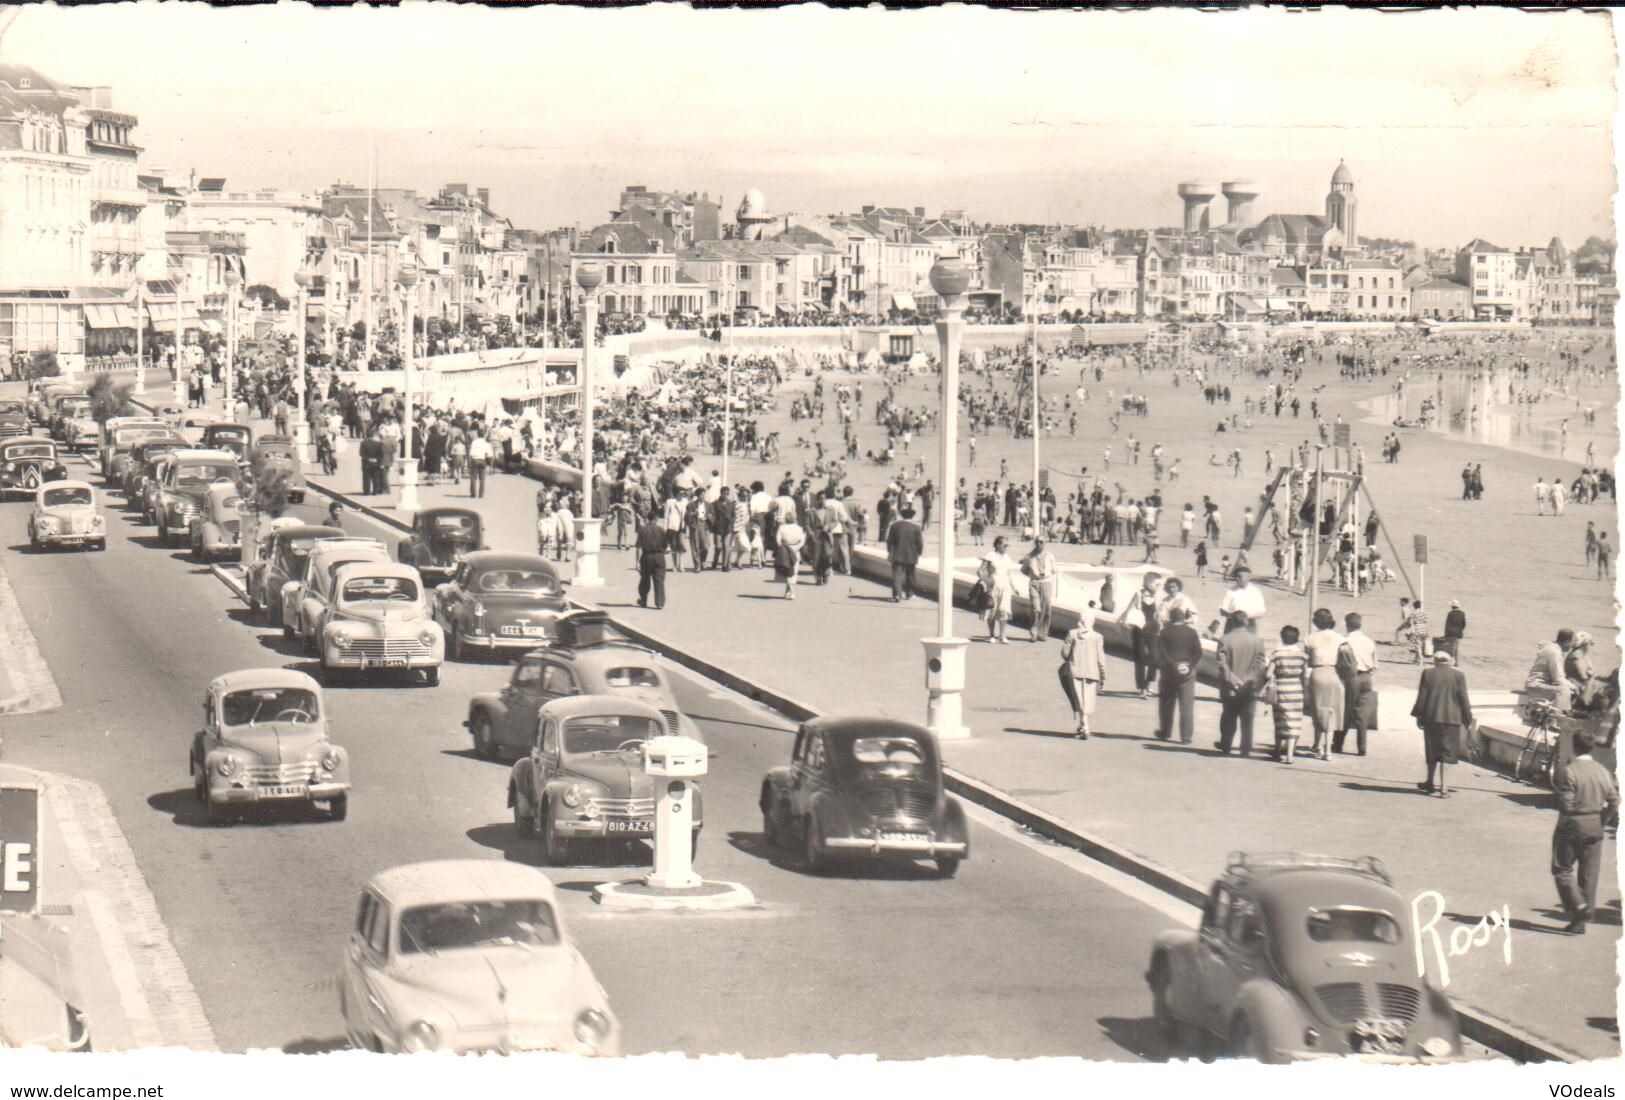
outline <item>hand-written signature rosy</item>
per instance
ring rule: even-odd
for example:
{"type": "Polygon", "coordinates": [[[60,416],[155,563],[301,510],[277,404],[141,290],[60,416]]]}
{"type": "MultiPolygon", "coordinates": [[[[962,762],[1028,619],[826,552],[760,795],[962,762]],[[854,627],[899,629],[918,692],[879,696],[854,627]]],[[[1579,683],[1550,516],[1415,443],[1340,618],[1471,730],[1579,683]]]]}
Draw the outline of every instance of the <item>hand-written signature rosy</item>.
{"type": "Polygon", "coordinates": [[[1513,956],[1510,921],[1510,907],[1504,904],[1498,909],[1491,909],[1472,925],[1456,925],[1444,936],[1438,927],[1446,912],[1445,898],[1439,892],[1428,890],[1414,896],[1411,905],[1416,957],[1419,977],[1426,977],[1428,948],[1431,943],[1440,988],[1448,986],[1450,981],[1448,959],[1463,956],[1474,949],[1488,946],[1499,931],[1504,963],[1510,967],[1513,956]],[[1432,910],[1424,921],[1425,910],[1432,910]]]}

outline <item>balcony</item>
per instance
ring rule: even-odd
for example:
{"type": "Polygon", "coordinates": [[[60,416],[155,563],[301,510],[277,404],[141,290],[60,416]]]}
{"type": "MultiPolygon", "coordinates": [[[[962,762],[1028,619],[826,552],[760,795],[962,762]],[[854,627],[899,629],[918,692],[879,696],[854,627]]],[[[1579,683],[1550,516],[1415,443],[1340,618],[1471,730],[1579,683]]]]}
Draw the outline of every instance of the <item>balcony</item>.
{"type": "Polygon", "coordinates": [[[109,206],[144,209],[147,204],[148,192],[139,188],[94,187],[91,196],[93,205],[109,206]]]}

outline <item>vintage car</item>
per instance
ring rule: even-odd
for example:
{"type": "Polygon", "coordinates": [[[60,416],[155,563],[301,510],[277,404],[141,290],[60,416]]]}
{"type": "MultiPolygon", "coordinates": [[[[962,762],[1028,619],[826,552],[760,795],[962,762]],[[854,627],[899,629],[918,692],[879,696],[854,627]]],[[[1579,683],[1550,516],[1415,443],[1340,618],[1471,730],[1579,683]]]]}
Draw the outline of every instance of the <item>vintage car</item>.
{"type": "MultiPolygon", "coordinates": [[[[652,839],[655,826],[656,778],[643,772],[642,749],[646,740],[666,734],[665,715],[648,703],[618,695],[581,695],[547,702],[537,713],[530,753],[517,761],[510,772],[507,797],[517,832],[522,838],[540,838],[544,862],[555,867],[569,862],[574,843],[591,840],[603,846],[652,839]]],[[[692,843],[696,851],[703,818],[702,792],[694,785],[692,843]]]]}
{"type": "Polygon", "coordinates": [[[325,607],[315,628],[315,641],[323,674],[398,670],[411,674],[420,673],[426,686],[437,686],[444,657],[444,634],[430,614],[427,595],[417,571],[411,566],[384,561],[344,564],[333,570],[325,607]]]}
{"type": "Polygon", "coordinates": [[[246,570],[245,587],[252,617],[256,619],[263,617],[272,625],[280,625],[281,593],[283,586],[302,577],[310,551],[319,539],[345,537],[340,528],[295,523],[272,529],[258,558],[246,570]]]}
{"type": "Polygon", "coordinates": [[[203,409],[188,409],[173,417],[172,421],[177,431],[192,442],[195,447],[201,445],[204,431],[207,427],[224,422],[220,415],[203,409]]]}
{"type": "Polygon", "coordinates": [[[288,499],[295,503],[303,502],[307,493],[305,473],[298,450],[293,440],[285,435],[265,435],[254,442],[252,465],[257,474],[262,469],[279,469],[286,473],[288,488],[288,499]]]}
{"type": "Polygon", "coordinates": [[[117,481],[124,495],[126,506],[140,508],[145,514],[144,499],[146,486],[161,458],[176,451],[192,449],[191,444],[176,435],[166,438],[146,440],[133,444],[128,452],[115,457],[115,468],[121,471],[117,481]]]}
{"type": "Polygon", "coordinates": [[[206,562],[218,557],[238,556],[241,552],[241,523],[238,509],[243,499],[237,484],[217,482],[208,486],[198,513],[190,522],[189,540],[193,561],[206,562]]]}
{"type": "Polygon", "coordinates": [[[1180,929],[1160,933],[1153,945],[1147,975],[1156,1023],[1169,1040],[1192,1034],[1206,1050],[1221,1042],[1235,1055],[1270,1063],[1333,1056],[1444,1060],[1460,1055],[1461,1039],[1456,1015],[1446,995],[1418,978],[1408,907],[1377,860],[1295,854],[1260,856],[1235,853],[1207,897],[1199,931],[1180,929]]]}
{"type": "Polygon", "coordinates": [[[934,735],[918,724],[875,717],[822,717],[805,722],[797,733],[790,765],[769,770],[762,784],[759,798],[765,842],[776,848],[799,843],[809,871],[822,872],[837,855],[890,856],[933,860],[941,877],[952,877],[969,850],[967,825],[962,806],[945,792],[940,757],[934,735]]]}
{"type": "Polygon", "coordinates": [[[102,476],[115,483],[120,483],[129,461],[129,453],[136,443],[152,440],[170,439],[184,444],[186,440],[167,424],[150,418],[120,417],[110,419],[101,426],[98,450],[98,461],[102,476]]]}
{"type": "Polygon", "coordinates": [[[354,1046],[382,1053],[434,1051],[508,1053],[543,1051],[617,1057],[621,1050],[621,1028],[592,970],[568,934],[553,883],[538,869],[511,862],[473,859],[427,862],[391,868],[374,876],[363,893],[341,965],[339,997],[346,1035],[354,1046]]]}
{"type": "Polygon", "coordinates": [[[285,639],[297,639],[304,651],[313,655],[315,651],[313,642],[315,625],[325,608],[332,573],[339,565],[361,561],[390,561],[389,554],[382,541],[372,538],[346,536],[337,538],[318,540],[307,556],[304,573],[284,584],[280,594],[283,635],[285,639]]]}
{"type": "Polygon", "coordinates": [[[347,752],[330,740],[327,715],[320,685],[305,673],[275,667],[235,671],[213,679],[204,698],[204,728],[194,735],[188,756],[196,798],[212,822],[220,819],[231,810],[258,804],[325,803],[332,820],[345,819],[351,780],[347,752]]]}
{"type": "Polygon", "coordinates": [[[58,403],[53,423],[53,437],[57,439],[68,449],[76,452],[92,449],[96,446],[99,434],[99,425],[95,418],[93,405],[88,396],[75,395],[64,399],[58,403]]]}
{"type": "Polygon", "coordinates": [[[28,414],[33,422],[49,430],[52,402],[62,395],[70,393],[84,394],[84,388],[76,383],[57,381],[40,383],[30,390],[27,400],[28,414]]]}
{"type": "Polygon", "coordinates": [[[397,544],[397,555],[401,562],[415,566],[431,587],[440,584],[451,577],[461,559],[469,553],[486,548],[481,544],[482,524],[479,513],[465,508],[451,507],[428,508],[414,516],[412,533],[397,544]]]}
{"type": "Polygon", "coordinates": [[[36,550],[66,546],[82,546],[97,550],[106,550],[106,529],[105,518],[98,509],[95,488],[86,482],[63,480],[45,484],[37,490],[35,504],[27,523],[30,545],[36,550]]]}
{"type": "Polygon", "coordinates": [[[240,492],[242,487],[241,468],[234,455],[227,451],[194,449],[175,451],[166,458],[153,495],[153,511],[158,525],[160,543],[165,546],[173,545],[175,537],[189,537],[192,521],[202,514],[209,486],[213,484],[230,484],[240,492]]]}
{"type": "Polygon", "coordinates": [[[434,615],[446,633],[449,653],[453,660],[463,660],[468,651],[529,650],[553,637],[553,624],[569,610],[555,567],[538,555],[478,550],[465,556],[447,583],[440,586],[434,593],[434,615]]]}
{"type": "Polygon", "coordinates": [[[88,400],[88,395],[82,386],[75,384],[50,389],[42,399],[40,403],[41,416],[37,418],[46,431],[52,438],[60,440],[61,418],[61,410],[64,402],[75,400],[88,400]]]}
{"type": "Polygon", "coordinates": [[[573,636],[580,619],[603,618],[602,613],[574,613],[559,620],[560,636],[558,642],[525,654],[516,665],[508,684],[497,692],[481,692],[471,697],[466,725],[477,754],[486,759],[498,759],[509,753],[527,751],[534,743],[537,712],[550,700],[577,695],[612,695],[635,699],[655,707],[666,723],[666,732],[704,742],[704,735],[694,721],[680,711],[667,677],[650,650],[621,640],[586,641],[573,636]]]}
{"type": "Polygon", "coordinates": [[[248,460],[254,433],[248,425],[236,423],[215,422],[204,426],[199,445],[204,448],[228,450],[234,453],[241,460],[248,460]]]}
{"type": "Polygon", "coordinates": [[[0,439],[27,435],[31,431],[27,406],[23,400],[0,400],[0,439]]]}
{"type": "Polygon", "coordinates": [[[32,498],[41,485],[65,479],[67,475],[66,467],[58,458],[56,443],[43,437],[23,436],[0,440],[0,493],[23,493],[32,498]]]}

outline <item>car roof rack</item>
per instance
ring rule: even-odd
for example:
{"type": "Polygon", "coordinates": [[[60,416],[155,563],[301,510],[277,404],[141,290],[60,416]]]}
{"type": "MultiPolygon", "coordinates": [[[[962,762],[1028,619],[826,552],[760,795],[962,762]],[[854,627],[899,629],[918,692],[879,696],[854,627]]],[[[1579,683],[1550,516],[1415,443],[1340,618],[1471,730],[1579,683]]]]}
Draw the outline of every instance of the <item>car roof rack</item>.
{"type": "Polygon", "coordinates": [[[611,645],[648,651],[646,647],[637,644],[617,632],[613,619],[605,612],[593,610],[578,610],[569,612],[557,618],[555,626],[558,635],[542,648],[579,650],[611,645]]]}
{"type": "Polygon", "coordinates": [[[1229,854],[1225,873],[1235,875],[1255,875],[1298,870],[1327,870],[1348,872],[1376,879],[1390,886],[1394,883],[1383,864],[1375,856],[1341,857],[1320,854],[1292,852],[1278,853],[1250,853],[1237,851],[1229,854]]]}

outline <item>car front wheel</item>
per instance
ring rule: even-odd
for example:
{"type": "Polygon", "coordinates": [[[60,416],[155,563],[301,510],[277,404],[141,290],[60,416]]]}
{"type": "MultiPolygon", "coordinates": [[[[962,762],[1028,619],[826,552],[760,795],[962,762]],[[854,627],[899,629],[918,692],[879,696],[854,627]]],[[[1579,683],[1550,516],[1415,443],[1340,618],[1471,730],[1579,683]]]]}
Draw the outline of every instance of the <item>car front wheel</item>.
{"type": "Polygon", "coordinates": [[[569,842],[557,834],[552,814],[549,808],[544,806],[542,810],[541,835],[544,860],[548,865],[561,866],[568,862],[569,854],[569,842]]]}
{"type": "Polygon", "coordinates": [[[1264,1064],[1269,1064],[1279,1061],[1272,1054],[1263,1034],[1246,1015],[1238,1015],[1232,1025],[1229,1040],[1229,1053],[1235,1058],[1249,1058],[1264,1064]]]}
{"type": "Polygon", "coordinates": [[[804,827],[804,858],[807,870],[813,874],[822,874],[828,867],[828,853],[824,846],[820,827],[815,818],[809,818],[804,827]]]}
{"type": "Polygon", "coordinates": [[[934,861],[940,878],[947,879],[953,878],[957,872],[960,862],[960,856],[936,856],[934,861]]]}
{"type": "Polygon", "coordinates": [[[514,801],[513,814],[515,832],[519,838],[526,840],[534,839],[536,834],[534,818],[526,812],[522,797],[516,792],[514,801]]]}
{"type": "Polygon", "coordinates": [[[770,800],[763,811],[763,836],[765,844],[770,848],[775,849],[781,847],[783,842],[775,814],[775,804],[770,800]]]}
{"type": "Polygon", "coordinates": [[[1162,1037],[1166,1040],[1172,1041],[1178,1039],[1180,1030],[1178,1021],[1171,1011],[1168,1001],[1168,989],[1171,980],[1167,962],[1160,956],[1153,965],[1149,979],[1152,997],[1153,1018],[1162,1037]]]}
{"type": "Polygon", "coordinates": [[[440,668],[436,666],[423,669],[424,675],[424,684],[428,687],[438,687],[440,680],[440,668]]]}
{"type": "Polygon", "coordinates": [[[476,755],[485,760],[495,760],[498,755],[489,717],[482,711],[473,718],[472,734],[476,755]]]}
{"type": "Polygon", "coordinates": [[[331,820],[337,822],[345,820],[347,816],[348,800],[347,794],[338,794],[329,799],[329,813],[331,820]]]}

